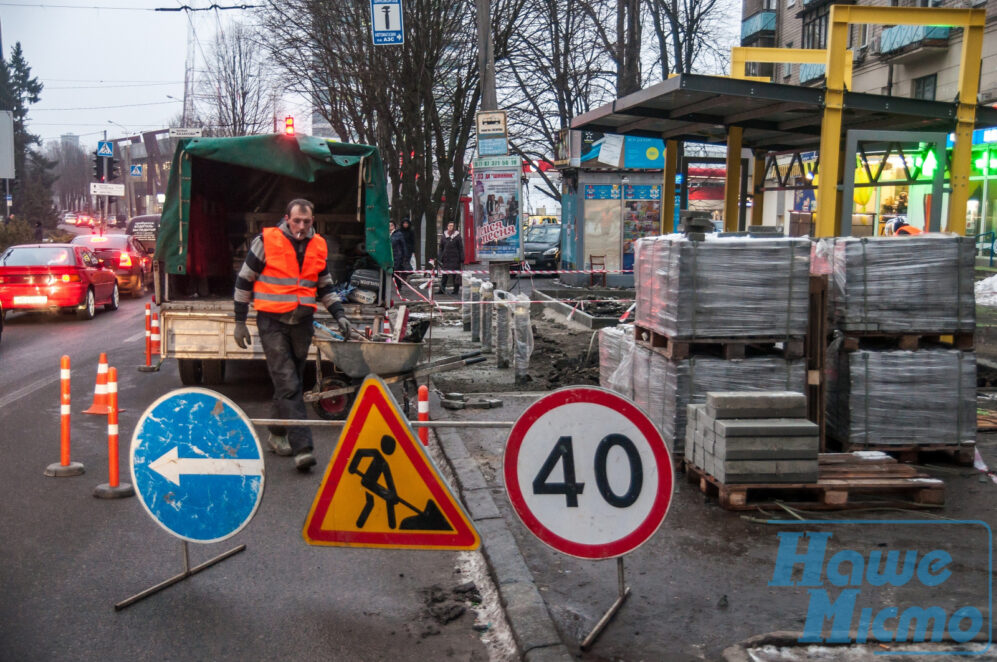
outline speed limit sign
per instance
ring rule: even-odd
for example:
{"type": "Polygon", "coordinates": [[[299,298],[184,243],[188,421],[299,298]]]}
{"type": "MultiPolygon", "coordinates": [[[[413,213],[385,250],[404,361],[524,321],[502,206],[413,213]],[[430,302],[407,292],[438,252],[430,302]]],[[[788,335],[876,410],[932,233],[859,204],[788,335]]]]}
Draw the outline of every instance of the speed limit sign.
{"type": "Polygon", "coordinates": [[[652,536],[663,521],[669,507],[673,485],[673,470],[670,456],[660,432],[634,403],[608,390],[595,387],[573,387],[556,390],[531,405],[516,422],[509,437],[503,460],[505,484],[512,505],[524,525],[547,545],[565,554],[588,559],[616,558],[637,548],[652,536]]]}

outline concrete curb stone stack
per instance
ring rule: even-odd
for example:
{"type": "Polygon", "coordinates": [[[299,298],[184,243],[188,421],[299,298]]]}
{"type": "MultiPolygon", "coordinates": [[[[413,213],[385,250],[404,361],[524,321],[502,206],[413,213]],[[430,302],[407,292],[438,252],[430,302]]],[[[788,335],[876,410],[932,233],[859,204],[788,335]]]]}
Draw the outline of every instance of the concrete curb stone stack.
{"type": "Polygon", "coordinates": [[[815,483],[818,479],[819,428],[806,418],[806,398],[802,393],[785,391],[763,392],[708,392],[705,404],[688,405],[685,444],[685,459],[723,483],[815,483]]]}

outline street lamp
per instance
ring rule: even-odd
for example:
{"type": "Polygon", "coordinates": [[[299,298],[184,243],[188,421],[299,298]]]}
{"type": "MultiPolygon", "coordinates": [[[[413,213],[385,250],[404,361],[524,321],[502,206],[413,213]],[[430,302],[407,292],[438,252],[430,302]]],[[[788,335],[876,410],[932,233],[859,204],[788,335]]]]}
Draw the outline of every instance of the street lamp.
{"type": "Polygon", "coordinates": [[[126,134],[130,134],[131,132],[128,128],[121,124],[117,122],[111,120],[107,120],[109,124],[117,126],[125,131],[126,134]]]}

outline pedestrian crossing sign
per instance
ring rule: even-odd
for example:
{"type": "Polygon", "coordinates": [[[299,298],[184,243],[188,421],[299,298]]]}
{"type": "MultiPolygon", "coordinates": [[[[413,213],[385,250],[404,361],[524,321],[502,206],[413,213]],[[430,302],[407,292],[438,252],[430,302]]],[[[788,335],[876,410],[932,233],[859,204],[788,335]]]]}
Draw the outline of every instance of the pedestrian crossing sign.
{"type": "Polygon", "coordinates": [[[480,537],[460,503],[454,496],[405,418],[385,383],[373,374],[363,382],[346,422],[305,522],[303,536],[307,543],[316,545],[405,549],[474,550],[480,546],[480,537]]]}
{"type": "Polygon", "coordinates": [[[114,150],[113,149],[113,143],[110,141],[98,141],[98,148],[96,153],[98,157],[113,157],[114,150]]]}

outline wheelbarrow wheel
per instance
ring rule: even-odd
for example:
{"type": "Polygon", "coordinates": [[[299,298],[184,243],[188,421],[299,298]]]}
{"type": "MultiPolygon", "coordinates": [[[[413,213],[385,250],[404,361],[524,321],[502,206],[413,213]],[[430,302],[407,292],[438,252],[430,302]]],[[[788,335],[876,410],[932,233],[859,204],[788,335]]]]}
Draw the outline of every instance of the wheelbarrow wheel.
{"type": "MultiPolygon", "coordinates": [[[[318,400],[313,403],[313,409],[320,418],[326,420],[342,420],[346,418],[352,406],[356,391],[347,394],[334,396],[318,400]]],[[[320,387],[321,391],[350,387],[354,384],[350,380],[340,377],[324,377],[320,387]]]]}

